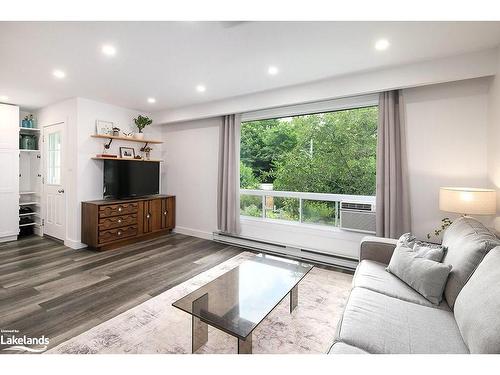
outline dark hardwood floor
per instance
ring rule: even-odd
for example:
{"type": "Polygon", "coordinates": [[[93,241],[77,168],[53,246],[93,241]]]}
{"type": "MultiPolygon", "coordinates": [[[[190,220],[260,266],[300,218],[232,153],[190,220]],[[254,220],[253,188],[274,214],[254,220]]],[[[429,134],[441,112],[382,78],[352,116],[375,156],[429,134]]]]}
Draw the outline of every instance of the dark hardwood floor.
{"type": "Polygon", "coordinates": [[[44,335],[50,339],[50,348],[99,324],[147,300],[240,253],[243,249],[176,233],[102,253],[86,250],[73,250],[56,241],[35,236],[12,242],[0,244],[0,330],[19,330],[19,334],[34,337],[44,335]]]}

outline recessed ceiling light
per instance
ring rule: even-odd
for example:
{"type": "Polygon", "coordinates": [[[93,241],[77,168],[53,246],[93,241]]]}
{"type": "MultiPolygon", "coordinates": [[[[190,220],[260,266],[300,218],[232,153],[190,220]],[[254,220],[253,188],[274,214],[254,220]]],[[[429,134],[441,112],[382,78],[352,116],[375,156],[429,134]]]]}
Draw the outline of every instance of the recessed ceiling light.
{"type": "Polygon", "coordinates": [[[107,55],[108,56],[112,56],[116,55],[116,48],[113,46],[108,44],[104,44],[106,45],[103,45],[101,50],[103,54],[107,55]]]}
{"type": "Polygon", "coordinates": [[[388,49],[390,45],[389,41],[386,39],[379,39],[375,44],[375,49],[379,51],[382,51],[388,49]]]}
{"type": "Polygon", "coordinates": [[[152,97],[151,97],[147,99],[147,102],[152,104],[155,103],[156,103],[156,99],[152,97]]]}
{"type": "Polygon", "coordinates": [[[204,85],[200,84],[196,86],[196,90],[199,92],[204,92],[206,91],[206,87],[204,85]]]}
{"type": "Polygon", "coordinates": [[[4,95],[1,95],[0,97],[0,101],[5,101],[9,100],[9,97],[4,95]]]}
{"type": "Polygon", "coordinates": [[[53,71],[53,74],[56,78],[61,79],[65,78],[66,74],[64,71],[57,69],[53,71]]]}
{"type": "Polygon", "coordinates": [[[279,71],[277,67],[275,66],[269,66],[268,70],[268,74],[273,75],[279,74],[278,73],[279,71]]]}

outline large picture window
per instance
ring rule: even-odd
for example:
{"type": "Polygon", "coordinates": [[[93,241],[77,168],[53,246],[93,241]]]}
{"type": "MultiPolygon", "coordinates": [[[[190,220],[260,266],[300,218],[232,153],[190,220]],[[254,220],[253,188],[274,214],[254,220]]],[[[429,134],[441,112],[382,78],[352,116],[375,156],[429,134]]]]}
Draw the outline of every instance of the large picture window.
{"type": "Polygon", "coordinates": [[[375,183],[378,106],[365,107],[289,117],[243,122],[241,128],[240,175],[241,193],[240,197],[241,215],[246,216],[280,220],[297,221],[310,224],[338,225],[338,195],[375,196],[375,183]]]}

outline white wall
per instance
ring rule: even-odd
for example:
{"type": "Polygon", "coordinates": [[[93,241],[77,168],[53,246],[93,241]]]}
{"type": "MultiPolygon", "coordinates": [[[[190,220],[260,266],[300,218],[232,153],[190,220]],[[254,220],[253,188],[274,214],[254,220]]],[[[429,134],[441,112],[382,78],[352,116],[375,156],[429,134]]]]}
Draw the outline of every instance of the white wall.
{"type": "Polygon", "coordinates": [[[190,123],[174,124],[163,127],[164,155],[166,160],[164,184],[168,194],[176,195],[176,231],[205,238],[212,238],[212,234],[217,226],[216,206],[217,196],[217,176],[219,129],[221,118],[217,117],[210,119],[195,121],[190,123]]]}
{"type": "MultiPolygon", "coordinates": [[[[423,238],[440,224],[442,217],[456,217],[456,215],[439,211],[438,204],[439,186],[450,186],[488,187],[487,157],[488,93],[490,79],[469,80],[404,90],[407,115],[407,146],[412,218],[412,230],[418,237],[423,238]]],[[[485,223],[490,224],[488,217],[482,217],[485,223]]]]}
{"type": "MultiPolygon", "coordinates": [[[[500,215],[500,74],[498,74],[497,74],[492,81],[489,93],[488,112],[489,116],[488,121],[488,175],[490,182],[497,190],[497,207],[498,215],[500,215]]],[[[500,232],[500,216],[497,216],[494,224],[496,230],[500,232]]],[[[500,73],[500,49],[497,58],[498,73],[500,73]]]]}
{"type": "Polygon", "coordinates": [[[171,123],[218,116],[234,113],[240,113],[270,108],[358,95],[373,93],[388,90],[406,88],[494,75],[497,71],[496,58],[498,49],[492,49],[446,58],[399,66],[378,70],[352,74],[292,86],[205,103],[154,113],[155,122],[160,124],[171,123]]]}
{"type": "MultiPolygon", "coordinates": [[[[38,120],[41,127],[60,122],[65,122],[64,162],[65,161],[64,183],[66,202],[66,233],[65,244],[73,248],[80,248],[85,246],[81,242],[81,202],[86,200],[103,199],[103,180],[102,161],[92,160],[91,157],[103,152],[103,147],[105,140],[91,138],[90,134],[95,134],[95,126],[96,120],[111,121],[123,130],[134,130],[133,118],[140,114],[150,115],[138,111],[82,98],[74,98],[69,100],[42,108],[38,113],[38,120]]],[[[113,141],[109,153],[119,154],[119,146],[134,147],[137,153],[142,144],[137,143],[113,141]]],[[[161,128],[153,125],[144,130],[145,138],[161,139],[161,128]]],[[[152,158],[162,158],[162,145],[153,145],[152,158]]]]}

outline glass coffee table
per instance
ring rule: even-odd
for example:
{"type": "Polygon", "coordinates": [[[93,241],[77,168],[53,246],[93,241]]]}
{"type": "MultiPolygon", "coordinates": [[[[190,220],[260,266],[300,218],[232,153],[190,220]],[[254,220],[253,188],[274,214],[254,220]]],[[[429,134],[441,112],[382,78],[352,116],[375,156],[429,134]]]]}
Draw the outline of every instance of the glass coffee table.
{"type": "Polygon", "coordinates": [[[314,266],[301,262],[263,254],[259,254],[253,258],[244,262],[240,265],[173,303],[174,307],[178,308],[192,315],[192,349],[193,353],[208,341],[208,324],[238,338],[238,354],[252,354],[252,332],[264,319],[286,296],[290,293],[290,314],[298,304],[298,284],[314,266]]]}

